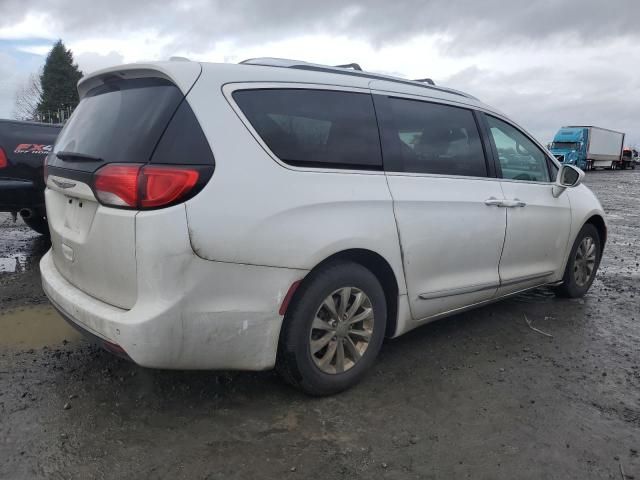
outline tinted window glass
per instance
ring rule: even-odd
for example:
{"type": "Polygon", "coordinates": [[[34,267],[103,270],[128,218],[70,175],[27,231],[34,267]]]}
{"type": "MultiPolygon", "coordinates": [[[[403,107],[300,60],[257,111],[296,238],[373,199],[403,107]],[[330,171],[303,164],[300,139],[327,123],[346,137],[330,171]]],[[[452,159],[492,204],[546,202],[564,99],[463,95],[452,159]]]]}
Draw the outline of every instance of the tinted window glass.
{"type": "Polygon", "coordinates": [[[214,158],[209,144],[188,102],[184,99],[175,113],[157,145],[150,162],[152,163],[181,164],[214,164],[214,158]]]}
{"type": "Polygon", "coordinates": [[[466,109],[432,103],[394,98],[389,98],[393,121],[388,125],[394,125],[390,136],[394,141],[399,140],[399,155],[401,159],[402,170],[407,172],[473,176],[486,176],[487,172],[484,153],[476,123],[472,112],[466,109]]]}
{"type": "Polygon", "coordinates": [[[503,178],[539,182],[550,182],[546,156],[541,149],[534,144],[529,138],[512,126],[491,116],[486,116],[497,151],[503,178]]]}
{"type": "Polygon", "coordinates": [[[233,97],[254,128],[268,146],[282,161],[295,165],[317,167],[367,169],[382,169],[382,164],[378,133],[372,98],[367,94],[333,91],[289,89],[266,89],[264,90],[242,90],[234,92],[233,97]]]}
{"type": "MultiPolygon", "coordinates": [[[[91,90],[81,101],[59,136],[55,146],[55,152],[63,151],[89,155],[100,158],[105,162],[127,162],[144,163],[148,161],[161,135],[184,96],[176,86],[166,80],[154,78],[142,79],[117,80],[91,90]]],[[[103,162],[66,162],[51,156],[48,164],[67,168],[95,170],[103,162]]]]}

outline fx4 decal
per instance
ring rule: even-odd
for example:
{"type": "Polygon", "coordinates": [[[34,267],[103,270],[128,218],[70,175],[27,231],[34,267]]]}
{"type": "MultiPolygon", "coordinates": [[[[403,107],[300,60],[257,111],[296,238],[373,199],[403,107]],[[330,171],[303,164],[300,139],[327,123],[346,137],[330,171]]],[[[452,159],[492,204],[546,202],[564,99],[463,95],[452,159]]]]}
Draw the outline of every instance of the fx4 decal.
{"type": "Polygon", "coordinates": [[[46,155],[52,151],[54,145],[32,144],[20,144],[15,147],[14,153],[19,154],[41,154],[46,155]]]}

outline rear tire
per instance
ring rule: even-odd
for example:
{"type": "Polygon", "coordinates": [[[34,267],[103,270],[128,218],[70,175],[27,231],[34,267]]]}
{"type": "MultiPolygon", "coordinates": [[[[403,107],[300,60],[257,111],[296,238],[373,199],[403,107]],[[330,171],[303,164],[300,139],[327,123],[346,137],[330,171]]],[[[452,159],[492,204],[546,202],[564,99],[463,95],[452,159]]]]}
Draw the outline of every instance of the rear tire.
{"type": "Polygon", "coordinates": [[[563,277],[563,283],[554,289],[558,296],[569,298],[577,298],[585,295],[593,282],[601,259],[601,242],[599,234],[596,228],[591,224],[586,224],[580,231],[571,250],[567,263],[563,277]]]}
{"type": "Polygon", "coordinates": [[[29,226],[33,230],[42,235],[49,236],[49,229],[46,217],[40,216],[36,214],[32,214],[31,216],[27,217],[20,216],[27,226],[29,226]]]}
{"type": "Polygon", "coordinates": [[[281,334],[276,369],[284,380],[308,394],[317,396],[334,394],[352,387],[362,379],[373,364],[384,339],[387,311],[385,295],[381,284],[373,273],[361,265],[353,262],[337,262],[328,264],[309,274],[300,287],[286,313],[281,334]]]}

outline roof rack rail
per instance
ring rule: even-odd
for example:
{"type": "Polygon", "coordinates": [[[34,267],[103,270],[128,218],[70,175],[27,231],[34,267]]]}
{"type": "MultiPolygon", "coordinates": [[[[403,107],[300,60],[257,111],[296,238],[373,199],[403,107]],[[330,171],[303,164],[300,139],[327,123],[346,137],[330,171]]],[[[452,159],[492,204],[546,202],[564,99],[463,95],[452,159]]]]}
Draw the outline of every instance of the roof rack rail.
{"type": "Polygon", "coordinates": [[[335,67],[340,68],[344,68],[351,69],[359,71],[363,71],[363,70],[359,64],[355,63],[348,63],[350,64],[336,65],[335,66],[335,67]]]}
{"type": "MultiPolygon", "coordinates": [[[[302,61],[287,59],[267,57],[261,58],[252,58],[243,61],[239,64],[266,66],[296,69],[362,77],[399,83],[427,88],[475,100],[478,100],[471,95],[452,89],[444,87],[436,86],[432,80],[429,83],[426,78],[424,81],[418,81],[400,78],[387,75],[368,72],[357,69],[348,70],[346,65],[338,66],[330,66],[302,61]]],[[[359,66],[357,64],[349,64],[359,66]]]]}
{"type": "Polygon", "coordinates": [[[422,79],[418,79],[412,80],[416,82],[424,83],[435,86],[435,82],[430,78],[424,78],[422,79]]]}

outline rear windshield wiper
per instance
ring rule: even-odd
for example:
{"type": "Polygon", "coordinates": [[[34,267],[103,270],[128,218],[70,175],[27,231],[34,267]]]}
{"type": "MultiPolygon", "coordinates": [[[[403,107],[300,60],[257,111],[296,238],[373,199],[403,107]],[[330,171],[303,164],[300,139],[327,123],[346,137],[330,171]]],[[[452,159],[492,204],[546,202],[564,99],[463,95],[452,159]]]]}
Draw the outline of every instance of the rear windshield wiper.
{"type": "Polygon", "coordinates": [[[56,157],[60,159],[65,161],[76,162],[100,162],[104,161],[101,158],[87,154],[65,151],[60,151],[56,153],[56,157]]]}

